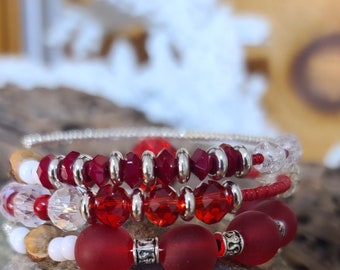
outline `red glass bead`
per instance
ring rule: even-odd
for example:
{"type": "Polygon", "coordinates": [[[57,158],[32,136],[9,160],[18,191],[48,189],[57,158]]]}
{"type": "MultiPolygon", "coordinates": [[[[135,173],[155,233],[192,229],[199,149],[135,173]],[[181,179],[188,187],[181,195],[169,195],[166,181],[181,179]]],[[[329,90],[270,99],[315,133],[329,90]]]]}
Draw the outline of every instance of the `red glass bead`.
{"type": "Polygon", "coordinates": [[[43,195],[35,199],[33,207],[34,211],[34,212],[40,219],[44,220],[48,220],[50,219],[48,215],[48,201],[51,196],[52,195],[47,194],[45,195],[43,195]]]}
{"type": "Polygon", "coordinates": [[[130,152],[126,155],[125,159],[120,160],[120,176],[122,180],[126,182],[132,188],[140,185],[142,181],[142,164],[141,160],[137,155],[132,152],[130,152]]]}
{"type": "Polygon", "coordinates": [[[206,229],[201,226],[192,224],[184,224],[167,231],[161,239],[159,244],[160,252],[160,262],[164,269],[165,270],[212,270],[215,264],[217,257],[217,246],[213,235],[206,229]]]}
{"type": "Polygon", "coordinates": [[[253,155],[252,156],[252,161],[253,165],[258,165],[263,163],[264,161],[264,156],[262,154],[258,153],[253,155]]]}
{"type": "Polygon", "coordinates": [[[7,198],[6,199],[5,210],[6,208],[7,213],[11,215],[12,216],[14,216],[14,199],[17,193],[18,192],[14,192],[10,194],[9,194],[7,198]]]}
{"type": "Polygon", "coordinates": [[[79,157],[80,153],[75,151],[71,151],[73,152],[68,153],[65,157],[59,164],[58,177],[62,183],[63,182],[66,183],[70,185],[76,186],[76,184],[74,180],[73,171],[73,166],[77,158],[79,157]]]}
{"type": "Polygon", "coordinates": [[[277,224],[271,217],[264,213],[256,211],[247,211],[235,217],[228,226],[227,231],[234,230],[238,231],[244,239],[244,246],[242,251],[240,254],[232,256],[232,259],[237,262],[244,265],[251,266],[262,264],[274,257],[280,246],[280,233],[277,224]]]}
{"type": "Polygon", "coordinates": [[[114,227],[118,227],[125,223],[125,221],[129,218],[131,206],[131,202],[130,199],[123,188],[117,186],[113,186],[109,184],[100,188],[98,192],[95,197],[95,209],[94,209],[96,217],[103,223],[110,226],[114,227]]]}
{"type": "Polygon", "coordinates": [[[168,184],[172,183],[177,175],[178,171],[177,162],[174,156],[168,150],[164,149],[159,154],[155,159],[155,174],[163,183],[168,184]]]}
{"type": "Polygon", "coordinates": [[[233,197],[230,189],[224,187],[216,181],[210,180],[208,182],[204,182],[199,185],[194,191],[195,198],[196,208],[195,214],[197,218],[207,224],[213,224],[218,222],[229,212],[233,209],[233,197]]]}
{"type": "Polygon", "coordinates": [[[39,177],[41,183],[45,188],[50,189],[54,189],[54,187],[52,183],[50,181],[48,175],[48,169],[50,162],[56,157],[52,154],[49,154],[42,158],[40,162],[37,170],[37,174],[39,177]]]}
{"type": "Polygon", "coordinates": [[[174,223],[177,218],[179,213],[178,204],[178,197],[176,191],[170,187],[165,185],[156,185],[150,190],[149,196],[146,200],[146,207],[145,214],[148,218],[150,222],[157,225],[161,227],[165,227],[170,225],[174,223]]]}
{"type": "Polygon", "coordinates": [[[131,251],[133,247],[133,241],[128,232],[121,228],[113,228],[100,224],[94,224],[84,229],[79,235],[76,241],[75,248],[75,258],[78,265],[81,270],[113,270],[111,269],[120,270],[129,270],[133,264],[133,255],[131,251]]]}
{"type": "Polygon", "coordinates": [[[139,157],[141,157],[144,151],[148,150],[152,152],[157,156],[163,149],[167,149],[172,155],[175,155],[176,151],[176,150],[171,144],[169,141],[163,138],[157,137],[151,137],[153,138],[148,138],[144,139],[137,143],[135,147],[133,148],[132,152],[136,153],[139,157]]]}
{"type": "Polygon", "coordinates": [[[267,214],[276,221],[281,222],[284,227],[284,235],[281,234],[281,241],[280,246],[284,246],[294,239],[297,229],[297,219],[294,213],[284,202],[277,200],[271,199],[273,200],[266,200],[256,205],[257,206],[253,209],[267,214]]]}
{"type": "Polygon", "coordinates": [[[243,166],[241,153],[233,148],[231,145],[225,144],[221,144],[220,146],[225,152],[227,156],[228,162],[228,166],[227,171],[225,176],[227,177],[232,176],[237,172],[235,171],[242,170],[242,169],[243,166]],[[241,165],[241,169],[240,167],[241,165]]]}
{"type": "Polygon", "coordinates": [[[192,155],[190,159],[190,168],[191,172],[197,176],[200,180],[202,180],[207,177],[208,173],[211,171],[212,167],[212,163],[211,156],[205,151],[199,148],[197,148],[192,155]]]}
{"type": "Polygon", "coordinates": [[[88,163],[87,172],[88,177],[91,179],[100,187],[104,186],[108,181],[110,179],[109,170],[109,158],[105,156],[101,155],[97,155],[88,163]]]}
{"type": "Polygon", "coordinates": [[[86,188],[90,189],[89,188],[93,187],[95,183],[94,182],[89,176],[89,170],[90,168],[91,160],[85,162],[81,171],[81,172],[83,179],[83,184],[86,188]]]}

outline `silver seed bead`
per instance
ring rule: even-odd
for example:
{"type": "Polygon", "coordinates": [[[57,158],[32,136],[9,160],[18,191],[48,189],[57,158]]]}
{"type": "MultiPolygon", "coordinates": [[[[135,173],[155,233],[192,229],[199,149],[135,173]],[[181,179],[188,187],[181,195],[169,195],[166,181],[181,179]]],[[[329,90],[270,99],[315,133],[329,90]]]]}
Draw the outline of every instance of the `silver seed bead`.
{"type": "Polygon", "coordinates": [[[228,159],[226,154],[224,150],[220,147],[213,147],[207,150],[209,151],[206,151],[210,154],[214,154],[216,157],[218,162],[218,166],[217,170],[215,174],[211,175],[215,180],[219,180],[222,179],[225,175],[227,171],[228,167],[228,159]]]}
{"type": "Polygon", "coordinates": [[[181,218],[185,221],[189,221],[193,219],[195,215],[195,210],[196,206],[195,201],[195,197],[193,192],[191,188],[187,186],[186,186],[181,189],[181,196],[183,196],[185,204],[185,209],[184,213],[181,214],[181,218]]]}
{"type": "Polygon", "coordinates": [[[152,183],[154,181],[155,177],[154,171],[155,165],[154,159],[155,155],[154,153],[148,150],[147,150],[143,152],[142,157],[142,164],[143,180],[146,185],[148,185],[152,183]]]}
{"type": "Polygon", "coordinates": [[[51,161],[48,167],[48,177],[51,184],[56,188],[60,187],[61,186],[60,179],[59,181],[57,174],[59,162],[63,160],[65,156],[61,155],[60,155],[51,160],[51,161]]]}
{"type": "Polygon", "coordinates": [[[176,154],[178,161],[178,179],[181,184],[186,183],[190,178],[190,158],[189,153],[185,148],[181,148],[177,150],[176,154]]]}
{"type": "Polygon", "coordinates": [[[240,188],[238,185],[231,181],[225,181],[223,184],[224,187],[230,187],[231,193],[232,191],[233,201],[233,212],[236,212],[239,208],[241,206],[243,198],[241,189],[240,188]]]}
{"type": "Polygon", "coordinates": [[[137,222],[141,222],[143,220],[144,216],[143,208],[144,202],[144,198],[143,191],[140,189],[138,188],[134,190],[133,191],[131,198],[131,205],[132,209],[131,214],[132,219],[137,222]]]}
{"type": "Polygon", "coordinates": [[[242,167],[243,167],[240,171],[236,171],[235,176],[240,178],[245,176],[248,175],[249,172],[252,166],[252,156],[250,152],[248,151],[246,147],[242,146],[235,146],[234,149],[240,152],[242,157],[242,167]]]}
{"type": "Polygon", "coordinates": [[[155,237],[154,238],[142,239],[134,239],[134,243],[132,251],[135,265],[142,264],[155,264],[159,263],[159,252],[158,239],[159,238],[155,237]]]}
{"type": "Polygon", "coordinates": [[[88,155],[84,154],[81,154],[76,160],[74,163],[73,168],[73,175],[75,183],[80,187],[84,187],[83,181],[84,181],[82,172],[83,168],[85,162],[92,160],[92,157],[88,155]]]}
{"type": "Polygon", "coordinates": [[[110,154],[109,159],[109,170],[110,178],[113,183],[117,185],[121,185],[122,183],[121,179],[120,178],[120,162],[122,158],[123,160],[123,155],[118,151],[114,151],[110,154]]]}

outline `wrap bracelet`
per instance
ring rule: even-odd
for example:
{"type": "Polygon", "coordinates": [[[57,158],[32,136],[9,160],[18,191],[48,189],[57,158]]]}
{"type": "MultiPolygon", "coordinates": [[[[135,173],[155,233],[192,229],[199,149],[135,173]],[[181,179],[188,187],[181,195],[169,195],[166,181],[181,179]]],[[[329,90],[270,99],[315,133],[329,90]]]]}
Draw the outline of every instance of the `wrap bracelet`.
{"type": "Polygon", "coordinates": [[[230,222],[225,231],[212,233],[208,229],[196,224],[183,224],[172,227],[160,237],[155,236],[150,238],[138,239],[130,236],[129,232],[122,228],[113,228],[99,223],[90,225],[81,231],[79,235],[66,235],[61,231],[50,225],[42,225],[32,230],[22,227],[13,227],[7,225],[8,240],[13,249],[19,253],[28,254],[33,261],[40,261],[48,257],[55,261],[75,260],[81,270],[107,269],[128,270],[132,265],[160,263],[165,270],[194,270],[198,269],[205,270],[212,270],[217,259],[231,260],[236,263],[248,266],[258,265],[266,262],[274,256],[280,248],[286,245],[294,238],[297,228],[297,223],[295,215],[282,201],[272,200],[260,200],[245,207],[237,213],[234,219],[230,222]]]}

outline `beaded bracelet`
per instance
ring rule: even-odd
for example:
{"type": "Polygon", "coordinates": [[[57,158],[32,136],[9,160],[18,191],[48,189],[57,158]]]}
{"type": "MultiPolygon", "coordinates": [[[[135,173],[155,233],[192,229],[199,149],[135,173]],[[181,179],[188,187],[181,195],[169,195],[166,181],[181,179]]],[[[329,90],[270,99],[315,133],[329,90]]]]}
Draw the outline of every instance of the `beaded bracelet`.
{"type": "Polygon", "coordinates": [[[41,261],[48,256],[54,261],[75,260],[81,270],[109,269],[128,270],[132,265],[160,263],[165,270],[211,270],[218,258],[232,260],[237,263],[249,266],[259,265],[271,259],[277,253],[278,249],[286,245],[294,238],[297,228],[297,221],[295,215],[283,202],[276,200],[261,200],[244,206],[238,212],[225,231],[212,234],[209,230],[201,226],[193,224],[186,224],[178,225],[170,229],[159,239],[155,237],[143,239],[134,239],[124,228],[114,228],[101,224],[88,225],[79,235],[63,235],[61,231],[50,225],[43,225],[30,231],[22,227],[7,229],[9,242],[14,250],[23,254],[27,253],[33,261],[41,261]]]}

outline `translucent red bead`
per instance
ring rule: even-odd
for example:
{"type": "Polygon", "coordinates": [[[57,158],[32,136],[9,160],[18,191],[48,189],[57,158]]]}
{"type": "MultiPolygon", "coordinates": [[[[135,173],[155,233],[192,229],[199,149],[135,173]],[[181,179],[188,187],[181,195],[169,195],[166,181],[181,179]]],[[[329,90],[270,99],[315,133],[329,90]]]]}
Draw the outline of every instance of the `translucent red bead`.
{"type": "Polygon", "coordinates": [[[135,187],[140,185],[142,181],[142,162],[140,158],[134,153],[130,152],[126,155],[125,159],[120,160],[120,176],[124,182],[125,182],[131,187],[135,187]]]}
{"type": "Polygon", "coordinates": [[[230,189],[226,188],[216,181],[210,180],[208,182],[204,182],[199,185],[194,191],[196,205],[196,209],[195,214],[197,218],[207,224],[213,224],[219,222],[226,214],[232,210],[233,206],[233,196],[230,189]]]}
{"type": "Polygon", "coordinates": [[[59,163],[58,173],[58,177],[62,183],[63,182],[75,186],[76,184],[74,180],[73,171],[73,167],[74,163],[78,157],[79,157],[80,153],[75,151],[71,151],[71,152],[67,154],[63,160],[59,163]]]}
{"type": "Polygon", "coordinates": [[[212,163],[211,156],[205,151],[199,148],[197,148],[192,155],[190,159],[190,168],[191,172],[197,176],[200,180],[202,180],[207,177],[212,168],[212,163]]]}
{"type": "Polygon", "coordinates": [[[215,264],[217,257],[217,245],[214,236],[206,229],[198,225],[190,224],[184,224],[186,225],[181,225],[174,228],[165,233],[161,239],[159,244],[160,252],[160,262],[165,270],[212,270],[215,264]]]}
{"type": "Polygon", "coordinates": [[[110,178],[109,171],[109,158],[103,155],[96,155],[92,160],[88,162],[87,174],[90,179],[100,187],[101,187],[107,183],[110,178]]]}
{"type": "Polygon", "coordinates": [[[178,171],[177,162],[173,154],[171,154],[167,149],[163,149],[158,155],[155,159],[155,173],[159,180],[166,184],[170,184],[174,181],[178,171]]]}
{"type": "Polygon", "coordinates": [[[95,197],[94,207],[93,211],[94,211],[97,218],[103,223],[110,226],[114,227],[118,227],[125,223],[129,217],[131,210],[131,202],[129,197],[124,189],[118,186],[106,185],[99,189],[99,190],[95,197]]]}
{"type": "Polygon", "coordinates": [[[152,152],[157,156],[163,149],[167,149],[173,156],[176,152],[176,149],[173,147],[169,141],[163,138],[157,137],[153,137],[155,138],[147,138],[143,140],[142,140],[136,144],[132,151],[138,155],[140,157],[141,157],[144,151],[148,150],[152,152]]]}
{"type": "Polygon", "coordinates": [[[78,236],[75,246],[75,258],[78,265],[81,270],[113,270],[111,269],[120,270],[129,270],[133,264],[133,255],[131,251],[133,247],[133,241],[128,232],[120,228],[113,228],[100,224],[94,224],[84,229],[78,236]]]}
{"type": "Polygon", "coordinates": [[[56,157],[52,154],[48,154],[50,155],[47,155],[41,159],[37,170],[37,173],[41,183],[45,188],[50,189],[54,189],[54,187],[50,181],[49,179],[48,172],[48,168],[50,164],[50,162],[56,157]]]}
{"type": "Polygon", "coordinates": [[[51,196],[52,195],[47,194],[45,195],[43,195],[35,199],[33,207],[35,215],[39,217],[40,219],[45,220],[49,220],[48,211],[48,201],[51,196]]]}

